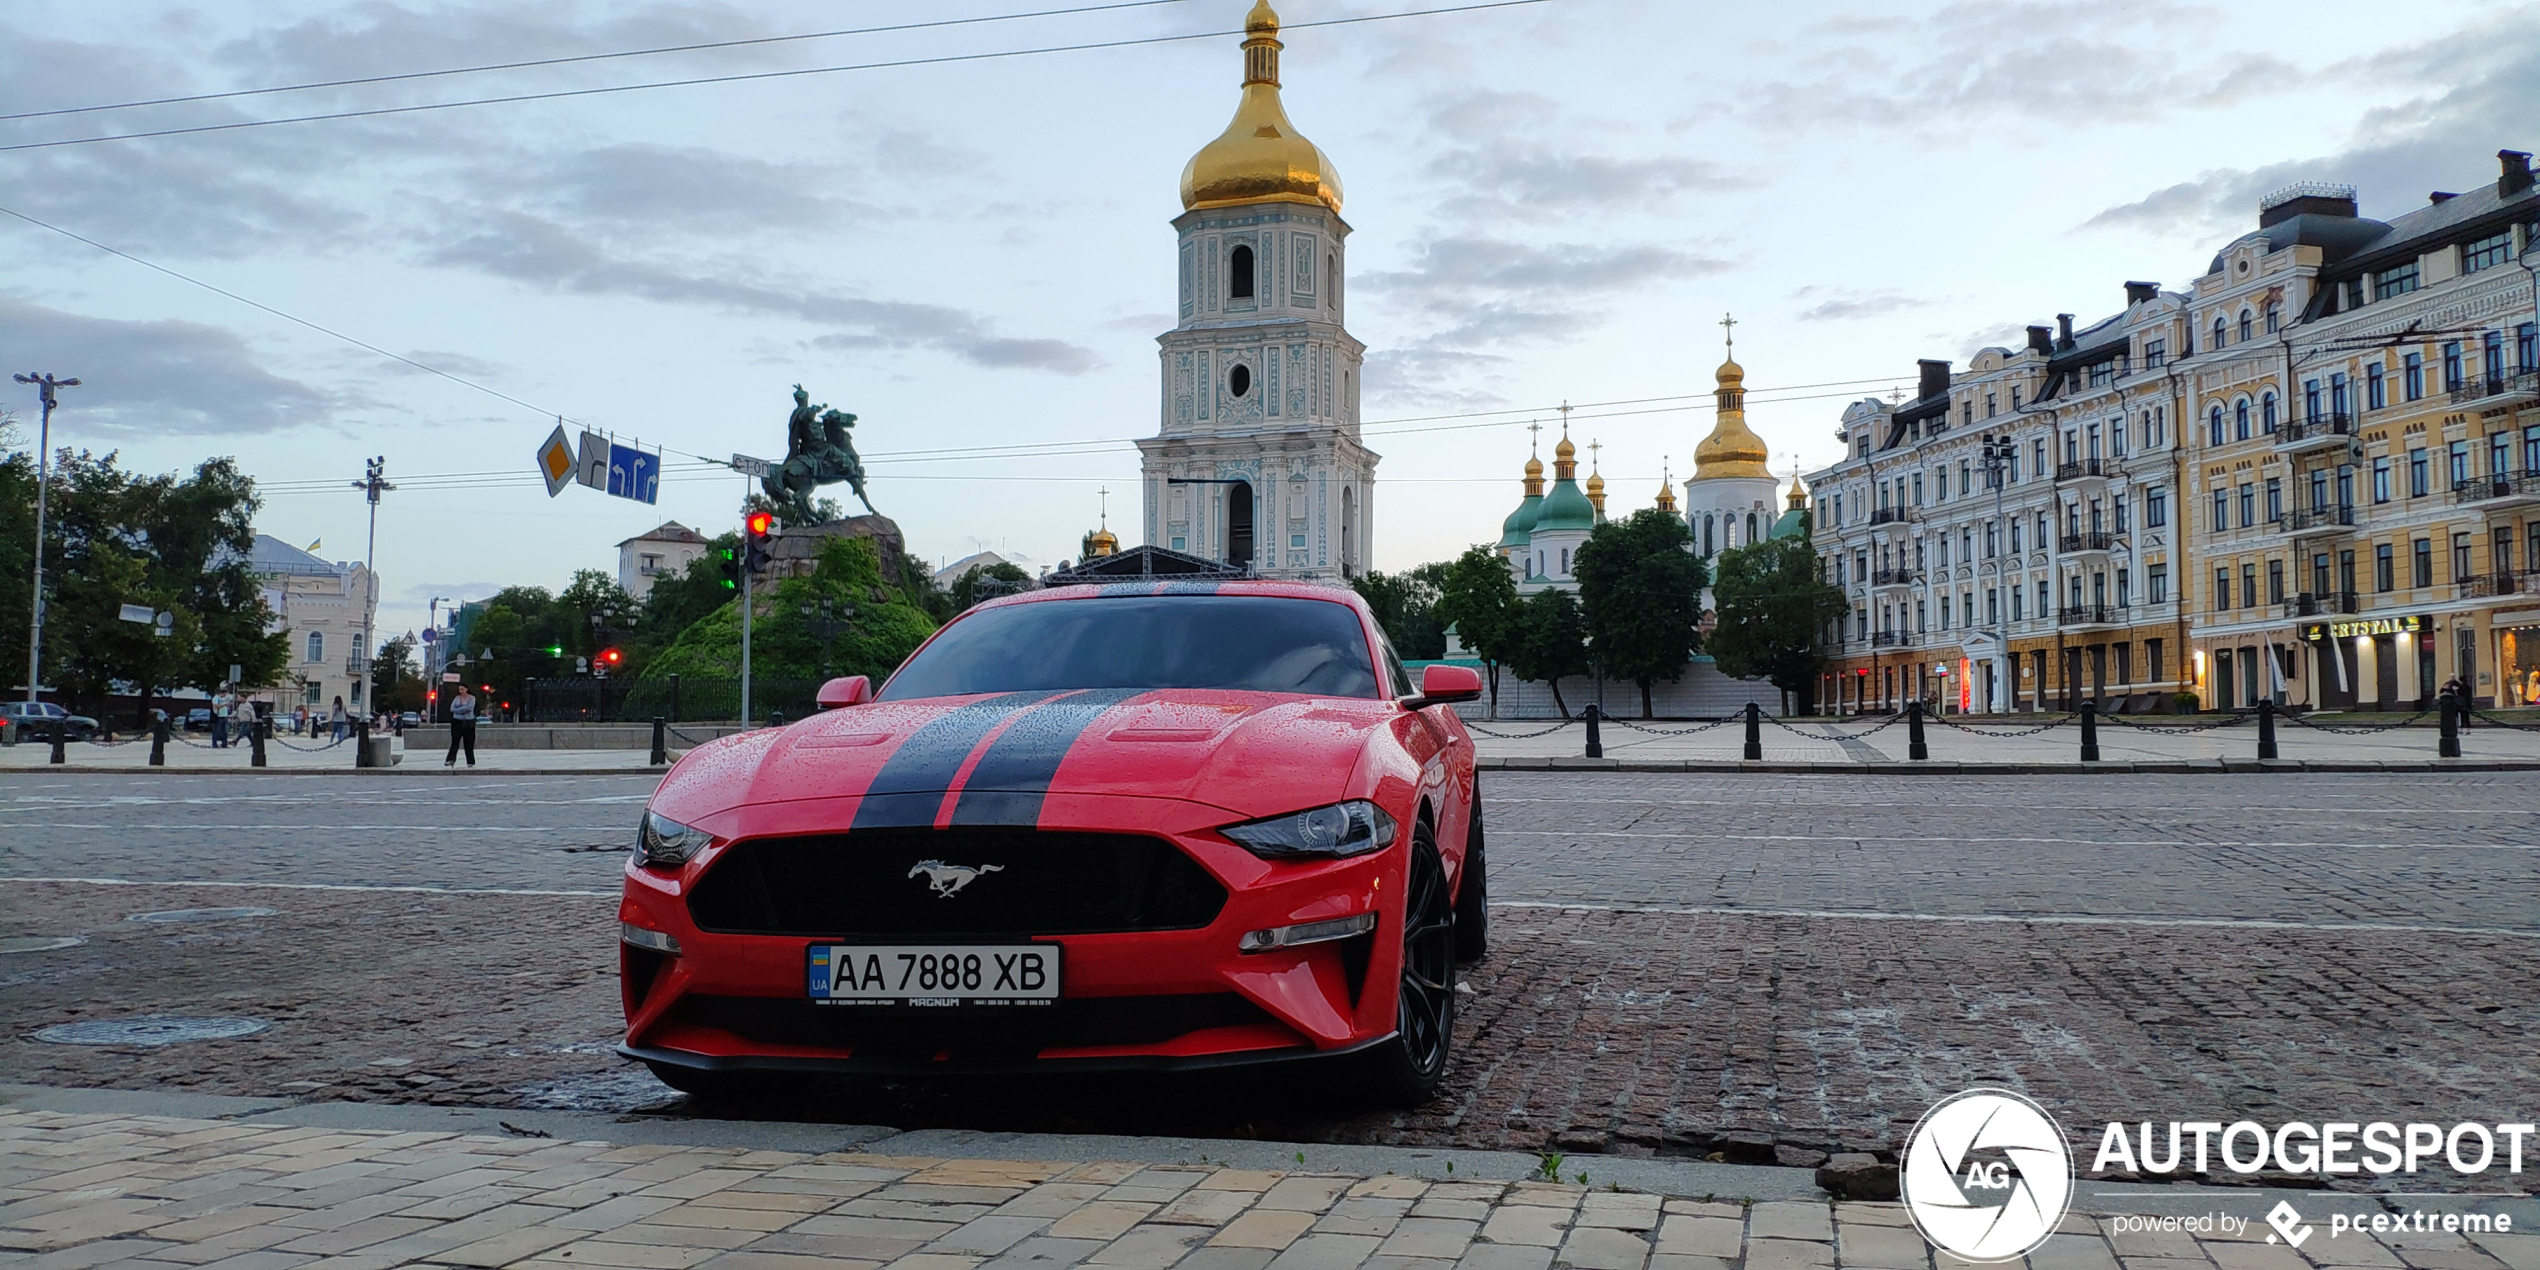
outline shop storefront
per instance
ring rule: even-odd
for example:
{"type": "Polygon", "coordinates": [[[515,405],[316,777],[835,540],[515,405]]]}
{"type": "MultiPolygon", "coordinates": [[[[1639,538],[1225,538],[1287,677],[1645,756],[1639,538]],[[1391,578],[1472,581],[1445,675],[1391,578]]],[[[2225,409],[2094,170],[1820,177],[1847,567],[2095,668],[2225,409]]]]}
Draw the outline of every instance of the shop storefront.
{"type": "Polygon", "coordinates": [[[2540,705],[2540,611],[2495,614],[2495,679],[2492,686],[2483,684],[2478,695],[2485,696],[2492,692],[2494,706],[2506,708],[2540,705]]]}
{"type": "Polygon", "coordinates": [[[2439,685],[2439,651],[2432,621],[2423,613],[2308,622],[2301,627],[2302,640],[2312,649],[2317,670],[2318,703],[2328,709],[2421,709],[2430,706],[2439,685]]]}

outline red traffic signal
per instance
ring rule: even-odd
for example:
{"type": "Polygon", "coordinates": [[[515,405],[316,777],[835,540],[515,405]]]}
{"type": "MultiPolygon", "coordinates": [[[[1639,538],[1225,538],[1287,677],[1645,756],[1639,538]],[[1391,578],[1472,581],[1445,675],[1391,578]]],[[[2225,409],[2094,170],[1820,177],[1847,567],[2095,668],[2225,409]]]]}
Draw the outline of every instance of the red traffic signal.
{"type": "Polygon", "coordinates": [[[622,663],[622,651],[616,648],[609,648],[599,653],[599,660],[602,664],[613,667],[622,663]]]}
{"type": "Polygon", "coordinates": [[[749,514],[745,521],[747,533],[752,539],[763,540],[771,535],[777,521],[772,513],[765,511],[757,511],[749,514]]]}

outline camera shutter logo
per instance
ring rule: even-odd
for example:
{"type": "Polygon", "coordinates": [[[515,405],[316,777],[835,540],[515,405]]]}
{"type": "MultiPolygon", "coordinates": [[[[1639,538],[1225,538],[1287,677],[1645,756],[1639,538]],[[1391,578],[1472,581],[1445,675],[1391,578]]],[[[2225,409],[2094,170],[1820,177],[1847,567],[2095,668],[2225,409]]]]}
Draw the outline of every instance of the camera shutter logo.
{"type": "Polygon", "coordinates": [[[1909,1137],[1900,1177],[1902,1196],[1912,1220],[1928,1242],[1966,1261],[2008,1262],[2027,1254],[2055,1231],[2069,1204],[2073,1181],[2071,1153],[2059,1124],[2037,1103],[2010,1091],[1979,1087],[1947,1098],[1927,1112],[1909,1137]]]}

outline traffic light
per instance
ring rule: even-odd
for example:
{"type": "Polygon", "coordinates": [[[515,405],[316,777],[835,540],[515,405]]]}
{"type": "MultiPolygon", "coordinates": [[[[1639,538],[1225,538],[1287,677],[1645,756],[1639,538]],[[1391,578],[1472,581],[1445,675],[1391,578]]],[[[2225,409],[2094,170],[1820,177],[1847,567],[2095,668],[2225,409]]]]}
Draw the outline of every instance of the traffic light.
{"type": "Polygon", "coordinates": [[[598,656],[598,664],[604,668],[613,670],[622,665],[623,658],[622,650],[613,647],[603,650],[598,656]]]}
{"type": "Polygon", "coordinates": [[[563,652],[561,645],[551,645],[547,651],[548,655],[552,657],[561,657],[563,652]]]}
{"type": "Polygon", "coordinates": [[[769,548],[777,522],[773,514],[765,511],[754,511],[745,518],[743,566],[749,574],[755,575],[765,570],[771,559],[769,548]]]}
{"type": "Polygon", "coordinates": [[[725,590],[738,590],[741,574],[740,551],[734,547],[719,547],[715,553],[722,573],[721,584],[725,590]]]}

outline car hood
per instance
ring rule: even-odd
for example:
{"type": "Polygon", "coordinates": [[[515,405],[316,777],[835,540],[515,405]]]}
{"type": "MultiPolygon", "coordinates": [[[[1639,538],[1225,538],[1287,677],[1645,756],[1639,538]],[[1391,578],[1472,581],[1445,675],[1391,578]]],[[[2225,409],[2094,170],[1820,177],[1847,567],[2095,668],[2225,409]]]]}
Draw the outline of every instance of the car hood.
{"type": "Polygon", "coordinates": [[[1365,747],[1400,710],[1388,701],[1209,690],[1083,690],[882,702],[827,712],[791,726],[742,734],[699,747],[675,766],[652,801],[656,811],[688,824],[740,806],[817,799],[854,799],[853,828],[967,825],[1036,826],[1051,796],[1164,798],[1206,804],[1247,819],[1351,797],[1365,747]]]}

